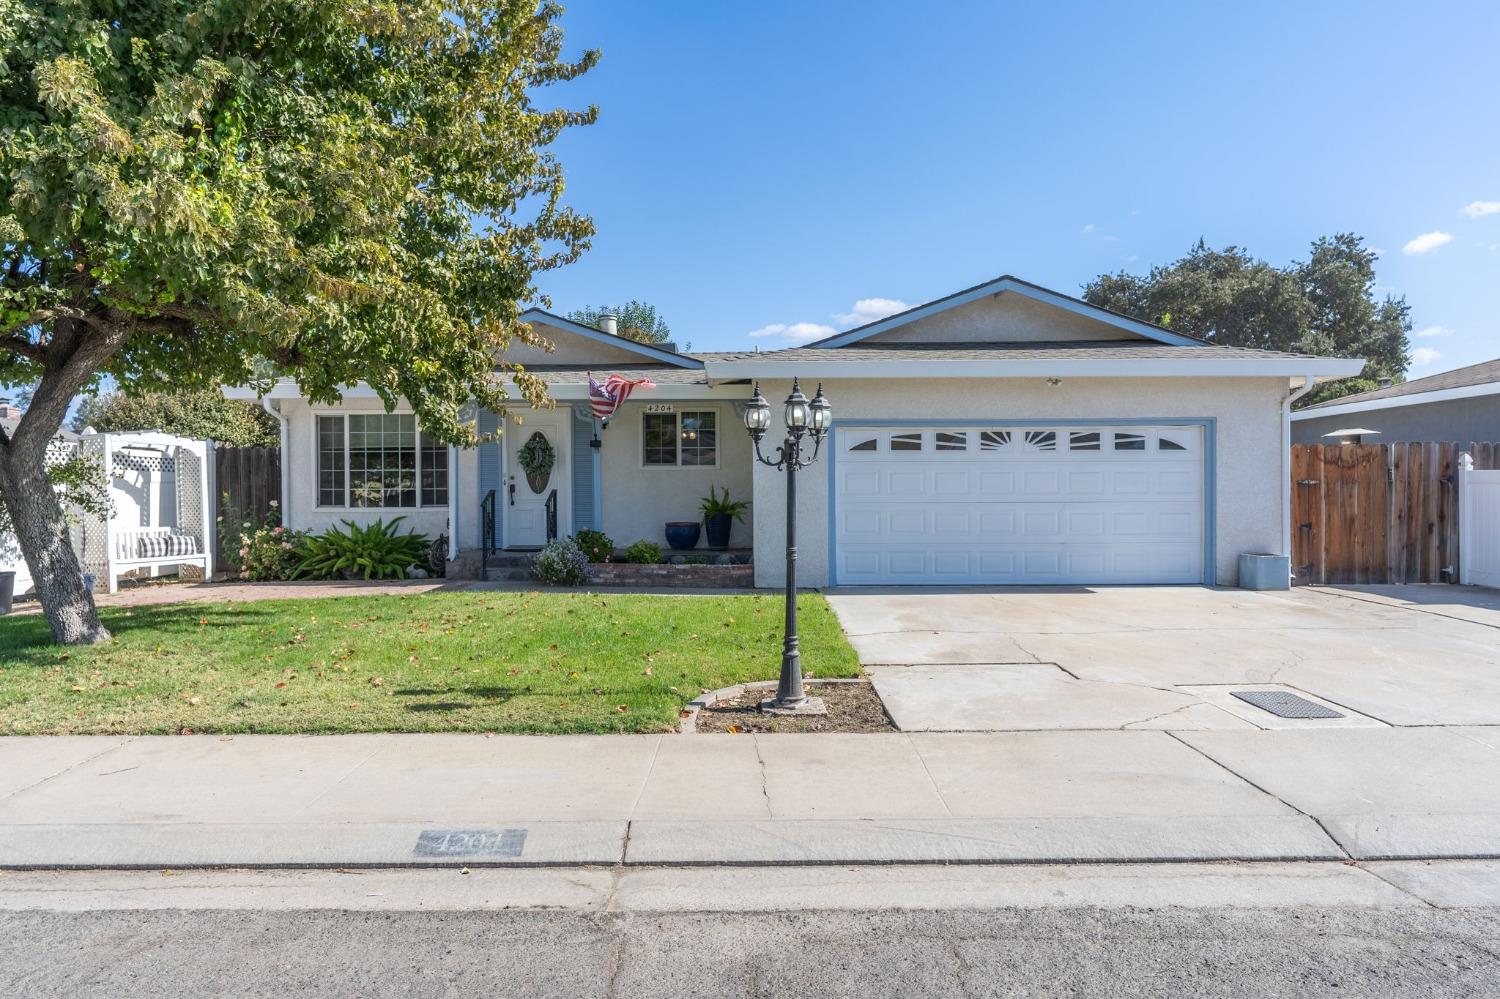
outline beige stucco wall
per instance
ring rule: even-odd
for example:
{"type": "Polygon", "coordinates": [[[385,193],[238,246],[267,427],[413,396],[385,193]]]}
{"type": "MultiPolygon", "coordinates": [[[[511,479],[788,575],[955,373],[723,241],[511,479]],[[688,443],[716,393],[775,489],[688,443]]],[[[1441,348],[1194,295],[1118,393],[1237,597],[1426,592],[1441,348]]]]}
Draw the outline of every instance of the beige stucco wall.
{"type": "MultiPolygon", "coordinates": [[[[836,380],[824,384],[838,423],[851,424],[864,420],[976,420],[991,421],[1050,419],[1089,420],[1215,417],[1216,421],[1216,528],[1215,573],[1219,585],[1235,584],[1239,552],[1282,552],[1282,429],[1280,403],[1288,387],[1284,378],[1070,378],[1054,389],[1040,379],[836,380]]],[[[827,455],[798,477],[799,585],[828,585],[829,469],[827,455]]],[[[756,585],[779,586],[784,583],[785,475],[759,465],[754,468],[756,585]]],[[[781,399],[791,390],[788,382],[764,382],[761,389],[768,399],[781,399]]]]}
{"type": "Polygon", "coordinates": [[[1087,341],[1133,339],[1137,337],[1112,325],[1025,297],[1013,292],[1006,292],[949,309],[869,338],[868,343],[988,342],[1087,341]]]}
{"type": "MultiPolygon", "coordinates": [[[[334,406],[311,406],[304,400],[282,401],[280,405],[288,420],[288,447],[283,459],[288,468],[285,523],[292,528],[317,532],[346,520],[365,525],[379,519],[389,520],[398,515],[405,516],[402,525],[432,538],[447,531],[449,510],[446,506],[405,509],[323,509],[317,508],[316,450],[314,414],[320,413],[355,412],[384,412],[384,404],[379,399],[347,399],[334,406]]],[[[460,450],[457,476],[460,504],[461,538],[473,537],[477,532],[477,467],[475,451],[460,450]]],[[[397,412],[410,412],[409,407],[398,407],[397,412]]],[[[450,471],[450,488],[454,485],[450,471]]]]}
{"type": "MultiPolygon", "coordinates": [[[[676,411],[711,409],[718,412],[719,467],[643,467],[642,462],[642,417],[646,402],[629,401],[611,420],[602,437],[603,530],[622,549],[640,538],[666,545],[663,525],[669,520],[700,521],[699,503],[712,487],[728,487],[732,499],[751,499],[753,457],[749,439],[730,401],[701,402],[672,400],[676,411]]],[[[745,514],[745,523],[732,525],[731,547],[750,547],[755,508],[745,514]]],[[[706,546],[705,535],[700,540],[700,548],[706,546]]]]}

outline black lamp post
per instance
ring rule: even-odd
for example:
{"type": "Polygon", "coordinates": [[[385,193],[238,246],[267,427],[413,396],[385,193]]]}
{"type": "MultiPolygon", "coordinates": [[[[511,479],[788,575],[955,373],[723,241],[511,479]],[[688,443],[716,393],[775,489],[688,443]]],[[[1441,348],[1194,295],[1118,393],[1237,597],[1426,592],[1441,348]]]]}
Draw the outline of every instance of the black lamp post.
{"type": "Polygon", "coordinates": [[[762,702],[761,709],[771,713],[824,714],[826,709],[821,699],[807,697],[803,687],[797,619],[795,569],[797,556],[796,539],[796,471],[814,464],[831,426],[832,411],[820,385],[812,401],[808,401],[795,378],[792,390],[784,405],[786,437],[773,456],[761,454],[761,441],[771,424],[771,409],[756,383],[755,392],[744,413],[744,423],[754,442],[757,460],[766,465],[787,472],[785,616],[785,635],[781,669],[776,697],[762,702]],[[803,456],[804,440],[810,436],[813,447],[811,456],[803,456]]]}

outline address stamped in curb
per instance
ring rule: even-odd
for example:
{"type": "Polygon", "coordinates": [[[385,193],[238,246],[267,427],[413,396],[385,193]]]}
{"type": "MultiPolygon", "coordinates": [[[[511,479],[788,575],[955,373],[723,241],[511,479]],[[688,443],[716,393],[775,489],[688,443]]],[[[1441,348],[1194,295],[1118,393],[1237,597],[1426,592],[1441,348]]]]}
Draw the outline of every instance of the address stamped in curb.
{"type": "Polygon", "coordinates": [[[522,856],[527,834],[526,829],[426,829],[421,832],[413,851],[413,856],[426,858],[501,857],[516,858],[522,856]]]}

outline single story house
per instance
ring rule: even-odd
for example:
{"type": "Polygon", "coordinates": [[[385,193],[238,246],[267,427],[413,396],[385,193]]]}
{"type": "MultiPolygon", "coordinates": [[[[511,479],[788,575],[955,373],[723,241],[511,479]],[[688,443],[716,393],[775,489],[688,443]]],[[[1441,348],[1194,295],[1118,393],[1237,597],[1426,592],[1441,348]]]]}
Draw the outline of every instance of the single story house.
{"type": "MultiPolygon", "coordinates": [[[[474,416],[481,432],[500,436],[473,449],[449,449],[425,438],[406,406],[389,413],[368,387],[352,387],[336,406],[311,405],[288,380],[274,385],[263,402],[283,423],[284,520],[291,527],[316,530],[342,520],[406,515],[413,528],[435,535],[449,530],[455,555],[483,545],[491,508],[496,547],[534,549],[556,534],[597,527],[622,547],[642,538],[662,542],[666,521],[697,521],[699,500],[716,486],[754,504],[730,545],[753,549],[756,585],[777,586],[784,580],[785,475],[757,462],[741,416],[757,382],[777,414],[765,445],[779,441],[780,403],[798,377],[809,395],[822,383],[834,420],[817,464],[798,475],[799,582],[808,586],[1003,584],[1235,584],[1239,553],[1289,553],[1288,467],[1290,402],[1317,382],[1356,374],[1363,362],[1211,345],[1006,276],[805,346],[780,350],[689,353],[634,342],[533,308],[522,316],[552,343],[552,351],[519,346],[510,357],[545,379],[556,408],[474,416]],[[656,388],[637,390],[605,427],[591,416],[589,375],[652,379],[656,388]],[[516,452],[538,433],[553,446],[557,466],[538,490],[519,469],[516,452]]],[[[233,397],[256,398],[251,389],[230,389],[233,397]]]]}
{"type": "Polygon", "coordinates": [[[1500,441],[1500,358],[1306,407],[1293,413],[1293,443],[1308,444],[1350,442],[1377,443],[1432,441],[1469,443],[1500,441]]]}

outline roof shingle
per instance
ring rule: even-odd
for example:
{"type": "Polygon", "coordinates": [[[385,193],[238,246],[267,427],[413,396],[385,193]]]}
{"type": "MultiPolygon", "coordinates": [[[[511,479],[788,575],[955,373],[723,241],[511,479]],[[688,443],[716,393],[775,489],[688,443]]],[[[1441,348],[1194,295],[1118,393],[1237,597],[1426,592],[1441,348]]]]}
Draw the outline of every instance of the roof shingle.
{"type": "Polygon", "coordinates": [[[1304,407],[1302,411],[1310,411],[1328,407],[1385,399],[1420,395],[1426,393],[1500,382],[1500,358],[1370,391],[1338,397],[1312,406],[1304,407]]]}

